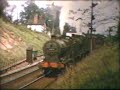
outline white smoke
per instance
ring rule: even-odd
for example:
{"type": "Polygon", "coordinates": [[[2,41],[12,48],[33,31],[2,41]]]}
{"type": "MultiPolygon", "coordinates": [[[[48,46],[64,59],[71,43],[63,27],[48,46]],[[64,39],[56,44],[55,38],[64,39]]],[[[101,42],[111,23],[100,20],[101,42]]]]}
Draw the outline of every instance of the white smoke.
{"type": "Polygon", "coordinates": [[[76,21],[77,18],[81,17],[81,12],[77,10],[79,9],[88,8],[89,4],[90,6],[90,1],[57,1],[53,3],[55,3],[55,5],[58,5],[62,7],[61,9],[60,18],[60,26],[59,26],[61,31],[61,35],[63,32],[63,28],[66,22],[70,24],[72,26],[76,27],[77,31],[78,34],[80,31],[80,27],[81,21],[77,20],[79,21],[76,21]],[[77,12],[75,14],[71,13],[70,14],[70,10],[74,10],[72,11],[77,12]],[[74,19],[69,19],[69,17],[72,17],[74,19]]]}
{"type": "Polygon", "coordinates": [[[69,11],[71,3],[72,2],[66,2],[65,2],[63,7],[62,5],[60,16],[60,27],[59,25],[61,32],[62,34],[63,32],[63,28],[66,22],[68,22],[69,24],[68,17],[69,11]]]}

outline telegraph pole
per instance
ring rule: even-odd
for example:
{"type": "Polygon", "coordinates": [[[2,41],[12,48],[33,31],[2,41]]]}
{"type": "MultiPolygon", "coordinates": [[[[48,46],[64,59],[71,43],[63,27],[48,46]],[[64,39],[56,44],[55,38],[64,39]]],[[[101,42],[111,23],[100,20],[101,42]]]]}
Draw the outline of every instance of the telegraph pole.
{"type": "Polygon", "coordinates": [[[93,47],[92,39],[93,37],[92,33],[93,31],[93,21],[95,18],[93,14],[93,8],[97,5],[99,4],[97,3],[94,4],[93,1],[94,0],[92,0],[91,5],[91,18],[90,31],[90,50],[92,53],[93,47]]]}
{"type": "Polygon", "coordinates": [[[93,47],[92,42],[92,36],[93,24],[92,26],[93,22],[93,19],[92,21],[93,15],[93,0],[92,0],[91,5],[91,20],[90,33],[90,51],[92,52],[93,47]]]}

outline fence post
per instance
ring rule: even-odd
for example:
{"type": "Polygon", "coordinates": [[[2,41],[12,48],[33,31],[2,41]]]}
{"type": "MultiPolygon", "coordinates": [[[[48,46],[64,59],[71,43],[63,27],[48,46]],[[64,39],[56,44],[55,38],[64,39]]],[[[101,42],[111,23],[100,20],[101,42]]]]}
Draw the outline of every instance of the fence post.
{"type": "Polygon", "coordinates": [[[33,49],[32,47],[28,47],[26,51],[26,61],[29,63],[33,63],[32,53],[33,49]]]}

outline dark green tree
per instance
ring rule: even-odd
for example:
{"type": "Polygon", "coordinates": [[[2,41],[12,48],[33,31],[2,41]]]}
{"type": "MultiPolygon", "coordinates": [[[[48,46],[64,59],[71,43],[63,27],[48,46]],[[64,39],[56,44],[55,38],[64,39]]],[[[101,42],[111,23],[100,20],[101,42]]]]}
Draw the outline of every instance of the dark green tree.
{"type": "Polygon", "coordinates": [[[21,23],[25,24],[32,23],[33,18],[35,14],[42,15],[44,11],[42,10],[44,9],[39,9],[37,5],[34,3],[29,3],[25,8],[24,6],[24,11],[20,13],[21,20],[20,18],[21,23]]]}

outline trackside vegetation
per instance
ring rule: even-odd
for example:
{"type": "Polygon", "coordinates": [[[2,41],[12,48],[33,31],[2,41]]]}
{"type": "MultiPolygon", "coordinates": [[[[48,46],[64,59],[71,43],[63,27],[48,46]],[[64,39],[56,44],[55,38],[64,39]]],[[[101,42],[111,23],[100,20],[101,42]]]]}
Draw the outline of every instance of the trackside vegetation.
{"type": "Polygon", "coordinates": [[[118,71],[119,65],[118,47],[118,45],[117,43],[112,46],[109,46],[105,45],[100,48],[95,50],[88,56],[83,59],[78,63],[70,68],[69,68],[66,70],[67,72],[59,78],[58,79],[51,87],[48,88],[53,89],[116,89],[120,88],[119,83],[120,83],[119,74],[119,69],[118,71]]]}
{"type": "Polygon", "coordinates": [[[38,50],[38,52],[42,54],[42,48],[44,44],[48,39],[49,41],[49,37],[46,34],[42,33],[40,33],[34,32],[26,28],[25,26],[21,25],[14,25],[10,23],[6,22],[4,22],[1,18],[0,20],[0,36],[1,34],[0,40],[0,44],[5,47],[4,48],[0,47],[0,68],[4,66],[9,65],[11,63],[13,63],[23,59],[26,57],[26,49],[29,47],[33,47],[34,50],[38,50]]]}

